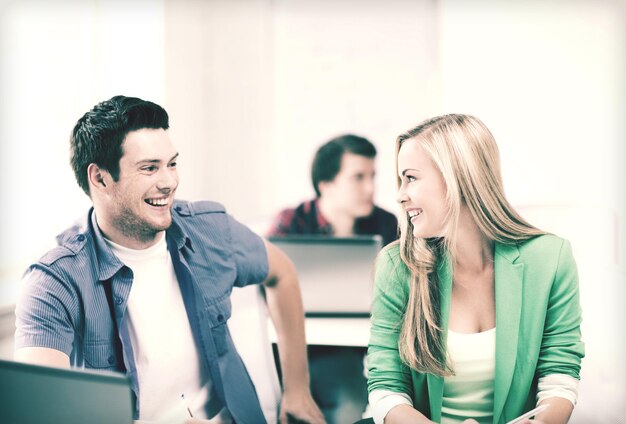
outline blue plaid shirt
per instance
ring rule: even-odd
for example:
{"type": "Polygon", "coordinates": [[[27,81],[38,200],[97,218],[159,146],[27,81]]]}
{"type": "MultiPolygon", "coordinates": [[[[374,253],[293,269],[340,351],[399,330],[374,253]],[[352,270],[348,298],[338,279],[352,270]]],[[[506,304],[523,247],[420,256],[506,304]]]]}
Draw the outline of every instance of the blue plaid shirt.
{"type": "MultiPolygon", "coordinates": [[[[15,347],[45,347],[62,351],[70,357],[72,366],[126,372],[130,377],[136,400],[140,391],[125,313],[133,277],[132,271],[115,256],[105,242],[95,220],[95,214],[92,208],[83,223],[70,228],[57,237],[58,245],[29,267],[16,310],[16,326],[15,347]]],[[[236,422],[253,424],[265,422],[254,387],[235,348],[226,323],[231,313],[230,295],[233,288],[263,281],[268,275],[267,253],[262,239],[227,214],[222,206],[213,202],[192,202],[176,201],[173,206],[173,223],[166,233],[166,239],[199,355],[210,375],[217,395],[228,409],[236,422]]],[[[139,416],[139,405],[135,403],[135,419],[139,416]]]]}

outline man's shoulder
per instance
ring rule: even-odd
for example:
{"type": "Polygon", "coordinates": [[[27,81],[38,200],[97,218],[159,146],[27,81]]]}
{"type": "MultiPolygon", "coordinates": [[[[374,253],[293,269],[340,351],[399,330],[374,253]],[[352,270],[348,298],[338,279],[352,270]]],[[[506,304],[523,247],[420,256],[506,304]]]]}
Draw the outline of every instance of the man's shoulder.
{"type": "Polygon", "coordinates": [[[283,208],[273,219],[271,226],[267,234],[271,236],[293,234],[314,234],[319,232],[317,215],[317,211],[315,203],[315,199],[305,201],[294,207],[283,208]]]}
{"type": "Polygon", "coordinates": [[[175,200],[173,206],[173,210],[179,217],[192,217],[196,215],[213,214],[225,214],[226,210],[224,206],[218,202],[206,200],[197,201],[175,200]]]}
{"type": "Polygon", "coordinates": [[[56,237],[56,245],[41,256],[37,262],[49,267],[61,259],[75,257],[83,251],[86,244],[93,238],[88,225],[89,213],[79,219],[71,226],[60,233],[56,237]]]}
{"type": "Polygon", "coordinates": [[[180,237],[185,237],[195,241],[194,246],[205,245],[209,245],[213,246],[216,243],[223,243],[231,238],[232,222],[223,205],[217,202],[205,200],[197,201],[175,200],[172,206],[172,216],[173,224],[167,232],[176,240],[180,237]]]}
{"type": "Polygon", "coordinates": [[[312,213],[311,211],[315,210],[315,200],[308,200],[302,202],[295,206],[283,208],[278,214],[280,216],[301,216],[312,213]]]}
{"type": "Polygon", "coordinates": [[[392,221],[397,222],[397,220],[396,215],[380,207],[375,205],[373,210],[373,214],[372,215],[383,219],[392,221]]]}

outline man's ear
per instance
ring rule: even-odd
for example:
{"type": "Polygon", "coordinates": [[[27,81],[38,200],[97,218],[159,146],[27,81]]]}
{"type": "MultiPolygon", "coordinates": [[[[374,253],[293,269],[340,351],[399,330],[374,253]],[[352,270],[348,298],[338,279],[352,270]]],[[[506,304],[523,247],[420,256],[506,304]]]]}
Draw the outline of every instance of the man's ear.
{"type": "Polygon", "coordinates": [[[320,193],[320,197],[322,196],[332,182],[330,181],[322,181],[318,182],[318,189],[320,193]]]}
{"type": "Polygon", "coordinates": [[[88,179],[90,187],[99,190],[106,190],[107,184],[111,181],[111,177],[108,171],[101,169],[97,164],[91,163],[87,169],[88,179]]]}

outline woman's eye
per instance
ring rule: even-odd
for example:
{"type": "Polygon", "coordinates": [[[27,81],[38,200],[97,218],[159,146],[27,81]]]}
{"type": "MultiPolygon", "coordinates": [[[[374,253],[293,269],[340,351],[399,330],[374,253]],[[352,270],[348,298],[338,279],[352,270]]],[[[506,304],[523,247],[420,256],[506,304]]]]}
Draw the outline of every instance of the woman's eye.
{"type": "Polygon", "coordinates": [[[407,175],[406,178],[407,182],[412,182],[416,180],[417,179],[413,176],[407,175]]]}

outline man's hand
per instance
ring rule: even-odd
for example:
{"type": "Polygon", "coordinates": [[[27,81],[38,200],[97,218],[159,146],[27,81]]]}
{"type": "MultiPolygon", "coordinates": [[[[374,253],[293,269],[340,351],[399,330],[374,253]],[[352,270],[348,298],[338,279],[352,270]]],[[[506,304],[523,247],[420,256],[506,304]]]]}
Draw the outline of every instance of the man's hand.
{"type": "Polygon", "coordinates": [[[309,388],[309,377],[304,326],[304,313],[296,270],[291,260],[277,247],[266,241],[269,266],[268,278],[265,284],[268,310],[276,331],[282,372],[283,394],[279,419],[280,424],[297,423],[308,423],[312,424],[325,423],[323,415],[313,400],[309,388]]]}
{"type": "Polygon", "coordinates": [[[281,402],[279,421],[280,424],[325,424],[326,422],[322,413],[314,401],[309,391],[306,392],[292,395],[288,393],[284,393],[281,402]]]}

